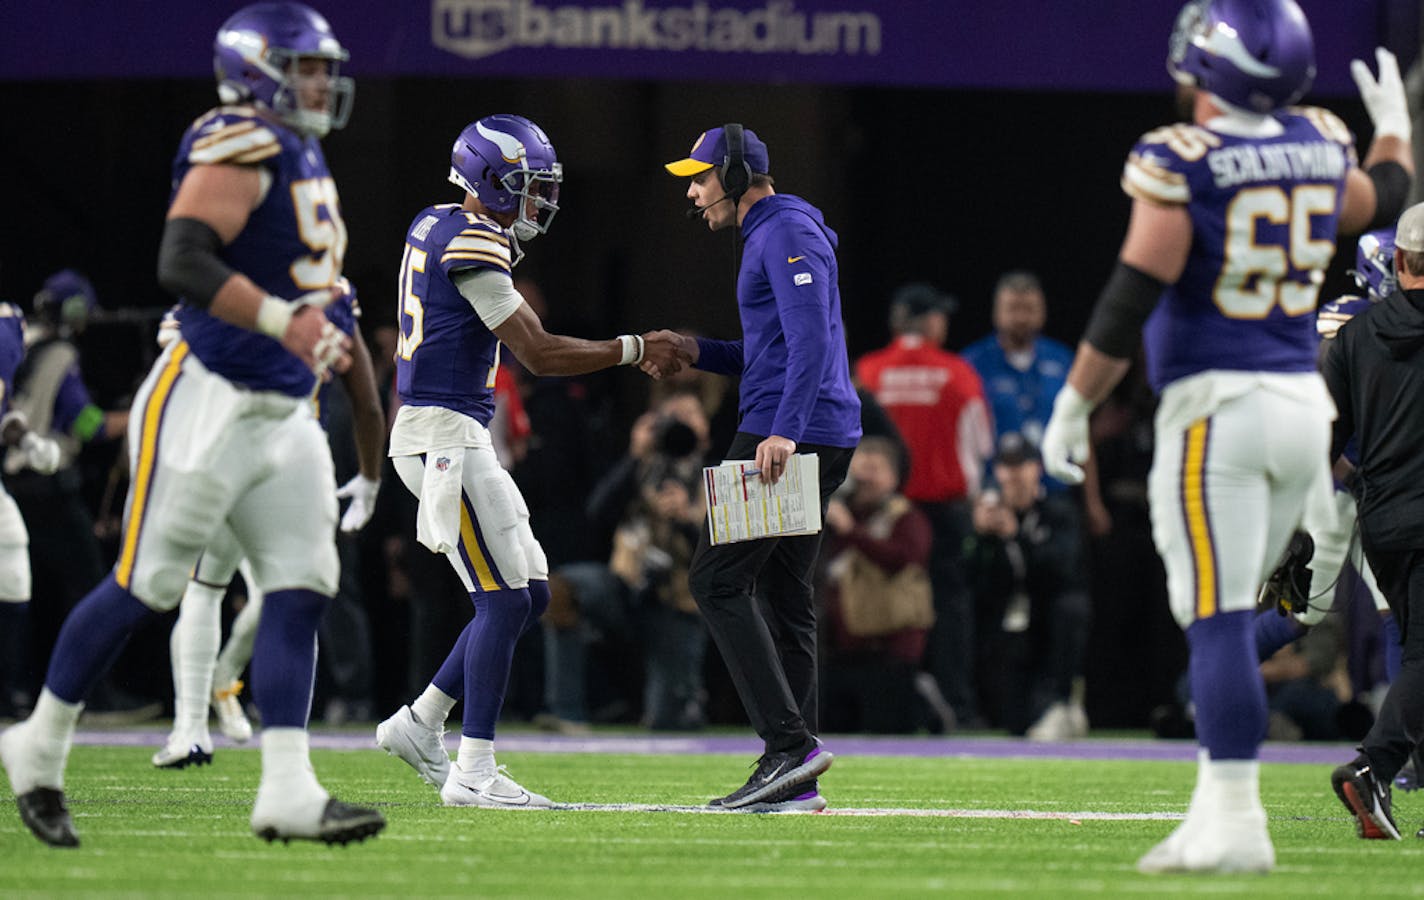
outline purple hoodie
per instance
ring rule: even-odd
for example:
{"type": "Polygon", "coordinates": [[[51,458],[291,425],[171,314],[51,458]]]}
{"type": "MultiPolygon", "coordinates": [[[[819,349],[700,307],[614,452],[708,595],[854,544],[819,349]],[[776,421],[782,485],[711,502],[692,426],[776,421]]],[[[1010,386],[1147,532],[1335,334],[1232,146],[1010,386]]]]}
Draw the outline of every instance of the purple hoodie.
{"type": "Polygon", "coordinates": [[[795,442],[845,448],[855,447],[861,435],[860,403],[851,380],[840,303],[835,232],[825,225],[821,211],[795,195],[773,194],[753,204],[741,224],[745,244],[736,288],[743,338],[735,342],[698,338],[700,353],[697,369],[740,377],[739,431],[762,436],[779,435],[795,442]]]}

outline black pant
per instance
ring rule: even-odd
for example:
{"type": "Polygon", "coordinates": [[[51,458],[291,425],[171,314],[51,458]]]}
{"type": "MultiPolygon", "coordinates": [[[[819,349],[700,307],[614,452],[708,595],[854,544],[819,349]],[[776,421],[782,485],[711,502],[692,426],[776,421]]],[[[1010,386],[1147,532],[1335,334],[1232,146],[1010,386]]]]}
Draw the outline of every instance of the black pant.
{"type": "Polygon", "coordinates": [[[1400,628],[1403,648],[1402,664],[1398,675],[1390,686],[1374,725],[1363,741],[1363,748],[1379,778],[1387,785],[1407,761],[1413,745],[1424,738],[1424,550],[1382,551],[1366,545],[1367,557],[1400,628]]]}
{"type": "MultiPolygon", "coordinates": [[[[822,534],[764,539],[711,547],[705,523],[689,572],[690,586],[709,630],[722,655],[752,725],[766,743],[766,752],[788,752],[806,745],[818,728],[816,621],[813,590],[813,576],[822,534]]],[[[830,495],[844,481],[853,449],[801,444],[796,452],[819,456],[821,510],[823,515],[830,495]]],[[[727,452],[726,459],[752,459],[762,437],[738,431],[727,452]]]]}

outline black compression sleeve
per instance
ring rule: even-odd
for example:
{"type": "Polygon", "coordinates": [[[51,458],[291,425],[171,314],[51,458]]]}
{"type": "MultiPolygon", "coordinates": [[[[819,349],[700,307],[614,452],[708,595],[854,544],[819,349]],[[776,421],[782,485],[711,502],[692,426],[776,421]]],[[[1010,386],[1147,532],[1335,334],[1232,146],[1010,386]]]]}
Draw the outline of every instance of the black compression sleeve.
{"type": "Polygon", "coordinates": [[[1095,306],[1084,337],[1087,342],[1106,355],[1120,359],[1132,358],[1137,347],[1143,325],[1157,303],[1165,287],[1163,282],[1119,260],[1095,306]]]}
{"type": "Polygon", "coordinates": [[[1383,161],[1370,166],[1366,171],[1374,185],[1376,194],[1376,206],[1374,218],[1365,230],[1373,230],[1392,226],[1405,207],[1412,180],[1408,171],[1399,163],[1392,161],[1383,161]]]}
{"type": "Polygon", "coordinates": [[[192,218],[176,218],[167,220],[160,244],[158,267],[158,281],[163,288],[175,296],[195,305],[205,308],[211,304],[213,297],[234,272],[217,254],[223,244],[219,236],[206,222],[192,218]]]}

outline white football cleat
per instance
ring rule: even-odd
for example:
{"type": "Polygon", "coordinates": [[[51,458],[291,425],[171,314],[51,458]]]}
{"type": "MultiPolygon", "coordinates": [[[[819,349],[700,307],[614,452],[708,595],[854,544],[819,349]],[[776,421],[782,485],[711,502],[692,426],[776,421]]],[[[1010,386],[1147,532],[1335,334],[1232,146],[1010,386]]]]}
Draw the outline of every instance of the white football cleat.
{"type": "Polygon", "coordinates": [[[171,735],[166,745],[154,754],[151,761],[154,767],[168,769],[182,769],[191,766],[199,766],[210,764],[213,759],[212,747],[210,738],[205,742],[201,740],[189,740],[171,735]]]}
{"type": "Polygon", "coordinates": [[[1184,821],[1172,834],[1142,857],[1137,864],[1138,871],[1149,874],[1179,872],[1243,873],[1272,871],[1275,863],[1274,849],[1267,830],[1265,811],[1260,809],[1215,815],[1208,823],[1205,816],[1184,821]]]}
{"type": "Polygon", "coordinates": [[[485,772],[465,772],[456,765],[450,769],[449,777],[440,791],[442,800],[445,806],[472,806],[486,808],[518,809],[551,808],[552,804],[548,798],[527,790],[509,778],[504,765],[485,772]]]}
{"type": "Polygon", "coordinates": [[[398,757],[409,765],[431,786],[441,789],[448,780],[451,770],[451,761],[443,741],[444,729],[431,727],[417,720],[408,705],[403,705],[397,712],[376,727],[376,743],[389,754],[398,757]]]}
{"type": "Polygon", "coordinates": [[[238,698],[244,686],[242,680],[234,680],[230,685],[223,687],[215,686],[212,693],[211,705],[218,719],[220,731],[228,738],[239,743],[244,743],[250,740],[253,734],[253,729],[238,698]]]}

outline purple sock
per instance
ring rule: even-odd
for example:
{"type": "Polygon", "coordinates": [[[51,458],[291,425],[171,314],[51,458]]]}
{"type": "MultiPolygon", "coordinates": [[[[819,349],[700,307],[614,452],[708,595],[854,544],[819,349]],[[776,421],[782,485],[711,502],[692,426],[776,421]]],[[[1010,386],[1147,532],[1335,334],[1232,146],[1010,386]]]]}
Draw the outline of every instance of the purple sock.
{"type": "Polygon", "coordinates": [[[503,705],[514,649],[530,613],[531,601],[527,588],[471,594],[476,611],[470,627],[465,662],[464,718],[462,724],[462,736],[493,741],[497,721],[503,705]]]}
{"type": "Polygon", "coordinates": [[[1307,629],[1291,616],[1281,616],[1274,610],[1267,610],[1257,614],[1254,621],[1254,639],[1258,661],[1264,661],[1303,635],[1307,629]]]}
{"type": "Polygon", "coordinates": [[[1208,750],[1213,760],[1249,760],[1257,758],[1258,748],[1266,733],[1268,712],[1264,685],[1259,670],[1254,639],[1253,611],[1218,614],[1195,622],[1187,630],[1190,653],[1190,682],[1196,709],[1196,728],[1199,744],[1208,750]]]}
{"type": "Polygon", "coordinates": [[[1381,617],[1381,638],[1383,645],[1384,665],[1386,680],[1392,684],[1397,678],[1402,664],[1403,647],[1402,642],[1402,637],[1397,620],[1392,613],[1387,613],[1381,617]]]}
{"type": "Polygon", "coordinates": [[[540,619],[546,610],[550,601],[550,588],[547,580],[530,580],[528,586],[531,604],[530,611],[521,634],[526,633],[531,629],[538,625],[540,619]]]}
{"type": "Polygon", "coordinates": [[[253,697],[261,714],[263,727],[306,727],[310,712],[316,660],[316,632],[328,598],[314,591],[293,588],[266,594],[255,640],[251,668],[253,697]]]}
{"type": "Polygon", "coordinates": [[[450,697],[458,700],[463,698],[465,687],[465,659],[475,622],[471,620],[462,631],[452,649],[430,683],[450,697]]]}
{"type": "Polygon", "coordinates": [[[59,699],[72,703],[83,701],[96,683],[113,664],[137,626],[157,614],[126,590],[118,586],[111,572],[75,606],[65,620],[53,649],[45,684],[59,699]]]}

